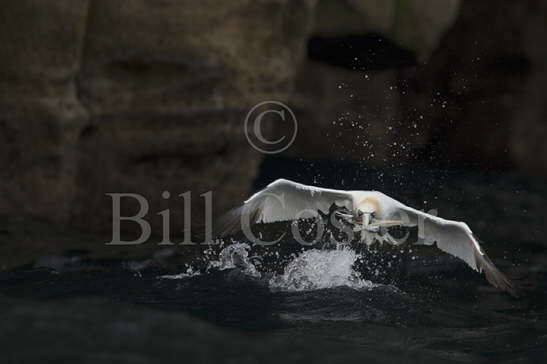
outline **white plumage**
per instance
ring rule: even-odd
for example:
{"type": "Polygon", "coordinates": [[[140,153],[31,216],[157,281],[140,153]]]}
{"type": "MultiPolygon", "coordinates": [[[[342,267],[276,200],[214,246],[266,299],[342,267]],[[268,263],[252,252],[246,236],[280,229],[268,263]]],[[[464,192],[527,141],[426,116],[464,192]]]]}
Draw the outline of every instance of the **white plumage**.
{"type": "Polygon", "coordinates": [[[382,226],[397,226],[413,227],[418,226],[419,244],[431,245],[436,244],[439,249],[464,261],[474,270],[485,273],[487,280],[494,286],[514,294],[514,287],[507,277],[495,267],[484,251],[468,226],[462,222],[447,220],[412,208],[378,191],[348,191],[322,188],[306,185],[283,179],[279,179],[270,184],[264,189],[254,194],[239,208],[231,211],[220,220],[216,229],[222,237],[242,229],[242,217],[249,218],[251,223],[269,223],[315,217],[319,211],[327,214],[333,204],[350,211],[352,222],[358,222],[357,228],[363,231],[363,235],[374,235],[374,228],[382,226]]]}

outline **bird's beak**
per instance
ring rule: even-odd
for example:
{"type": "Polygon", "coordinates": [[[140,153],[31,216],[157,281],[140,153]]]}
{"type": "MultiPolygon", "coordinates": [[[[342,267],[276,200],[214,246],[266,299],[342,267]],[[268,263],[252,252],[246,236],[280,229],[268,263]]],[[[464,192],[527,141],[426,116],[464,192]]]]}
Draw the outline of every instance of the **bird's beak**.
{"type": "Polygon", "coordinates": [[[337,216],[338,216],[344,219],[349,222],[353,222],[355,218],[353,215],[349,214],[345,214],[340,212],[336,212],[337,216]]]}

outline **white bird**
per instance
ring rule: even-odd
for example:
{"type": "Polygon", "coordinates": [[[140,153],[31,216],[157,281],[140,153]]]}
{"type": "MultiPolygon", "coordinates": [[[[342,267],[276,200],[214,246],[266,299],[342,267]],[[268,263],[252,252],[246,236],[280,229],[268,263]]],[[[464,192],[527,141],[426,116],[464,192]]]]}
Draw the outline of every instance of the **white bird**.
{"type": "Polygon", "coordinates": [[[345,208],[349,213],[337,213],[361,233],[361,240],[370,244],[373,240],[384,241],[393,244],[399,244],[399,241],[382,236],[381,229],[389,226],[418,227],[418,244],[431,245],[436,244],[437,248],[462,260],[475,271],[484,272],[487,280],[494,286],[515,295],[514,285],[492,262],[481,247],[478,240],[466,223],[444,219],[412,208],[378,191],[348,191],[314,187],[279,178],[246,200],[242,206],[229,212],[220,219],[215,231],[222,237],[244,229],[247,224],[287,221],[316,217],[319,211],[327,214],[333,204],[341,208],[345,208]]]}

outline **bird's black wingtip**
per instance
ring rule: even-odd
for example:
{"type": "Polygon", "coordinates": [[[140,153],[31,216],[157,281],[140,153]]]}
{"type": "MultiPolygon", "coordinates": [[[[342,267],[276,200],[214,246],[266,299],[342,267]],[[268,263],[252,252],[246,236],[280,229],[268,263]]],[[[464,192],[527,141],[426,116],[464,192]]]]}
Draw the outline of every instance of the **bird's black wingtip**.
{"type": "Polygon", "coordinates": [[[482,267],[486,277],[487,281],[493,286],[507,293],[515,298],[519,298],[521,295],[521,291],[515,281],[511,279],[505,274],[498,269],[489,258],[487,255],[484,255],[484,266],[482,267]]]}

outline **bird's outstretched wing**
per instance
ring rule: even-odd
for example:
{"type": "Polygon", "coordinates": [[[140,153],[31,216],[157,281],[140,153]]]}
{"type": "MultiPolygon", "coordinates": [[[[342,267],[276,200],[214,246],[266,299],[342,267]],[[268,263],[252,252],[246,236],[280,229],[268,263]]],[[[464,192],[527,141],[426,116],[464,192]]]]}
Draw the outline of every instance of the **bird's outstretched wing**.
{"type": "Polygon", "coordinates": [[[403,220],[405,225],[418,227],[419,244],[430,245],[436,244],[439,249],[460,259],[467,263],[471,268],[479,272],[484,272],[487,280],[494,286],[511,294],[516,296],[516,290],[513,284],[492,262],[481,247],[477,238],[472,232],[468,225],[462,222],[447,220],[409,207],[399,203],[398,209],[392,209],[393,213],[403,220]]]}
{"type": "Polygon", "coordinates": [[[326,214],[333,204],[353,210],[353,200],[350,192],[309,186],[282,179],[278,179],[270,184],[264,189],[254,194],[240,207],[232,210],[214,222],[214,236],[226,236],[242,230],[243,224],[268,223],[316,217],[319,210],[326,214]]]}

